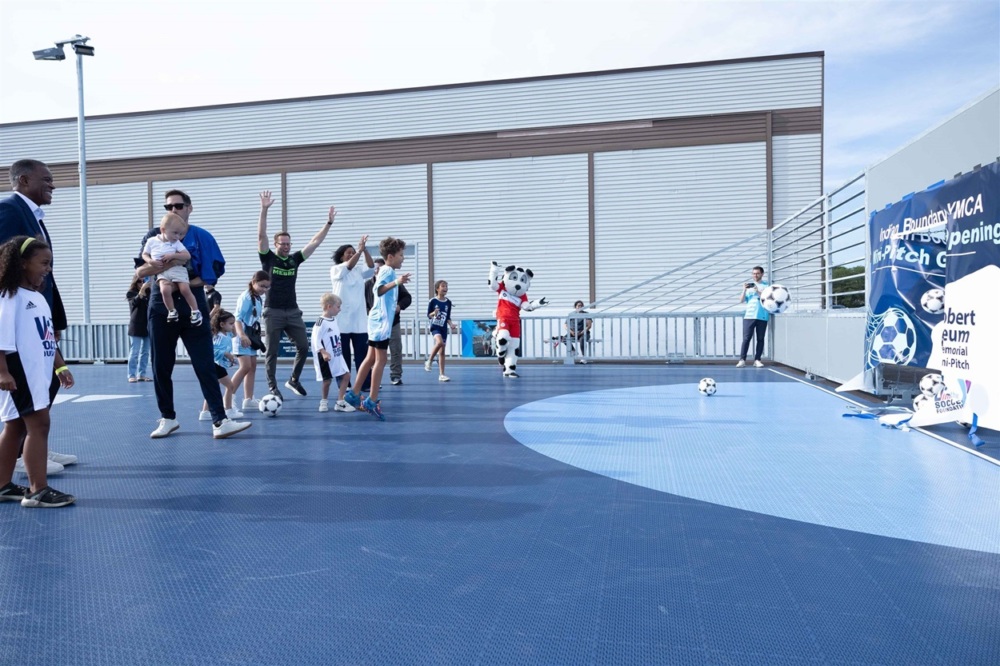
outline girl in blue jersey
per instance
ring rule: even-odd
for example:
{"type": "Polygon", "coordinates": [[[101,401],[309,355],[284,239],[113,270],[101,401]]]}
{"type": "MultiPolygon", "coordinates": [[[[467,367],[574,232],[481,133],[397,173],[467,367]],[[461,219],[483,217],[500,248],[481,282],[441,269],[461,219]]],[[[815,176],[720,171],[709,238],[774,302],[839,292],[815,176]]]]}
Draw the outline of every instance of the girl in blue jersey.
{"type": "Polygon", "coordinates": [[[448,283],[442,279],[435,282],[435,297],[430,300],[427,309],[427,315],[430,320],[430,332],[434,339],[434,344],[424,365],[425,371],[430,372],[433,361],[436,355],[438,356],[439,381],[447,383],[451,379],[445,374],[446,344],[449,331],[456,332],[456,326],[451,320],[453,304],[447,297],[448,289],[448,283]]]}
{"type": "MultiPolygon", "coordinates": [[[[243,413],[233,408],[233,401],[235,390],[235,386],[228,376],[228,368],[236,364],[236,359],[233,353],[234,339],[235,315],[218,307],[210,313],[210,321],[213,341],[215,368],[218,379],[223,388],[223,400],[227,418],[234,419],[242,417],[243,413]]],[[[206,421],[212,421],[207,402],[203,402],[202,410],[199,416],[199,420],[206,421]]]]}

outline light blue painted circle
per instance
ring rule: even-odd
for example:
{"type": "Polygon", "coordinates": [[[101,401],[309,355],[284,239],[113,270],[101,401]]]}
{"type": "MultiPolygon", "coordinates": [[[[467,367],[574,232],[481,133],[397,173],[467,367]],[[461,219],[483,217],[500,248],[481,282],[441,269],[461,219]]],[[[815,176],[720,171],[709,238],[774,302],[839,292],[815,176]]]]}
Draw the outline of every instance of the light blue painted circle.
{"type": "Polygon", "coordinates": [[[563,395],[519,406],[505,417],[505,427],[516,440],[539,453],[578,468],[648,488],[725,506],[811,523],[891,537],[1000,554],[1000,467],[922,434],[882,428],[876,421],[842,417],[849,405],[837,397],[800,383],[773,383],[720,383],[717,396],[700,396],[695,384],[607,390],[563,395]]]}

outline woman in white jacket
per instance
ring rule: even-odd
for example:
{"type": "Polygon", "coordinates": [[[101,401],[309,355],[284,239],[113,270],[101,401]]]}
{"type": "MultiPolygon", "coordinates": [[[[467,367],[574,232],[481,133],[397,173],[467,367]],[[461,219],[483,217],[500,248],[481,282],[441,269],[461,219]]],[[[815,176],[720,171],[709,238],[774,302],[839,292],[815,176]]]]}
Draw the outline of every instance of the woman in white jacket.
{"type": "MultiPolygon", "coordinates": [[[[332,256],[334,264],[330,269],[332,293],[340,297],[342,301],[341,313],[336,318],[340,329],[344,360],[350,370],[352,354],[355,360],[355,371],[360,366],[367,353],[367,314],[364,290],[365,281],[374,275],[374,267],[373,260],[366,248],[367,236],[363,234],[356,250],[351,244],[342,245],[335,250],[332,256]],[[364,264],[358,265],[363,256],[364,264]]],[[[366,385],[359,390],[368,392],[370,379],[366,379],[366,385]]]]}

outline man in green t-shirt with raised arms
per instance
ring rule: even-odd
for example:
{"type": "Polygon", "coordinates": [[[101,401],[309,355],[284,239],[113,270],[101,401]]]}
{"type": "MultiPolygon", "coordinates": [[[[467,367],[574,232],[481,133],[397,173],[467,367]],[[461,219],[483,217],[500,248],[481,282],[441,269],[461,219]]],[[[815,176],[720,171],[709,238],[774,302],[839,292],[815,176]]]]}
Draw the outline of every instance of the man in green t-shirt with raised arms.
{"type": "Polygon", "coordinates": [[[290,233],[283,231],[274,235],[274,251],[268,247],[267,224],[267,211],[274,202],[269,191],[264,190],[260,195],[261,207],[258,225],[258,247],[261,264],[264,271],[270,273],[271,287],[267,294],[262,315],[267,340],[265,356],[266,377],[270,393],[282,398],[276,379],[276,370],[279,345],[282,333],[286,333],[295,345],[296,353],[291,376],[284,385],[299,396],[305,396],[306,392],[299,379],[308,354],[308,341],[302,312],[297,303],[295,290],[298,267],[311,255],[327,236],[336,214],[335,207],[330,207],[327,221],[302,250],[292,253],[290,233]]]}

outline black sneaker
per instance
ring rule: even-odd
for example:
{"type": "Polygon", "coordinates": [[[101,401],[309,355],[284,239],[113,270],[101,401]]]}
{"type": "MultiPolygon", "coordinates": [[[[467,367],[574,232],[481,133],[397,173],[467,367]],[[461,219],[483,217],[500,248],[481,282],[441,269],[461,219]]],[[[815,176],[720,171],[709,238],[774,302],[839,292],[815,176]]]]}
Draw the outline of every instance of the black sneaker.
{"type": "Polygon", "coordinates": [[[21,501],[25,496],[29,494],[30,489],[10,482],[0,489],[0,501],[21,501]]]}
{"type": "Polygon", "coordinates": [[[403,384],[403,383],[402,379],[398,378],[391,380],[391,384],[395,386],[398,386],[403,384]]]}
{"type": "Polygon", "coordinates": [[[75,497],[58,491],[48,486],[33,494],[26,494],[21,501],[21,506],[31,508],[54,508],[66,506],[75,502],[75,497]]]}
{"type": "Polygon", "coordinates": [[[291,378],[284,385],[294,393],[299,396],[305,397],[308,394],[304,388],[297,379],[291,378]]]}
{"type": "Polygon", "coordinates": [[[283,402],[283,396],[278,388],[275,386],[268,389],[269,394],[273,395],[283,402]]]}

